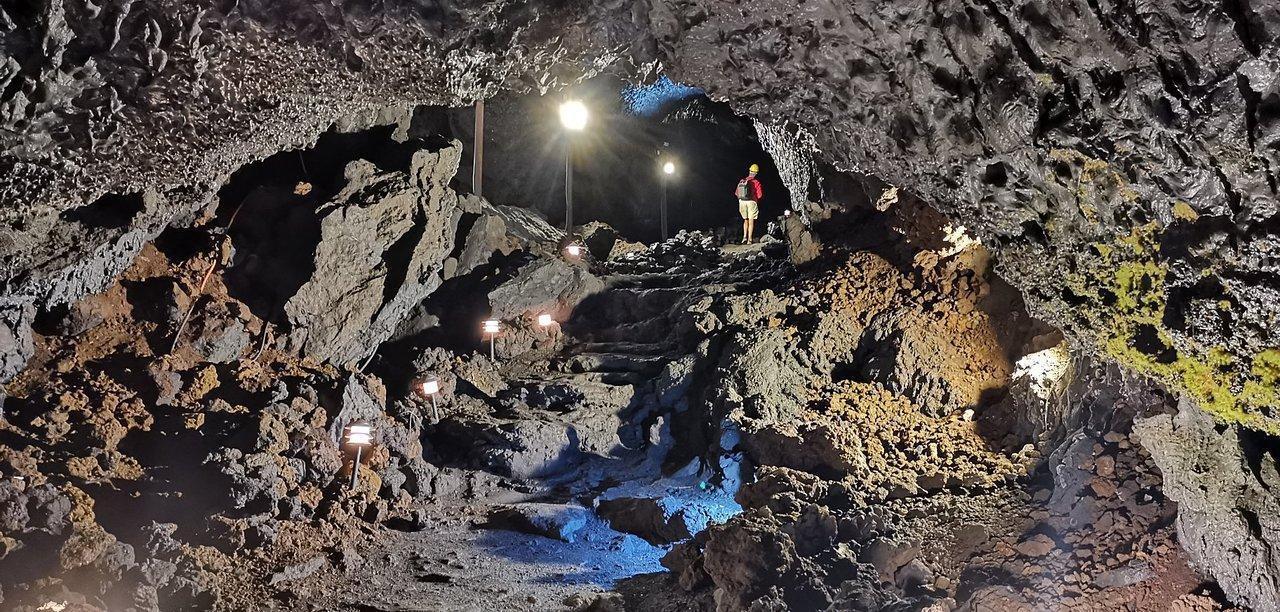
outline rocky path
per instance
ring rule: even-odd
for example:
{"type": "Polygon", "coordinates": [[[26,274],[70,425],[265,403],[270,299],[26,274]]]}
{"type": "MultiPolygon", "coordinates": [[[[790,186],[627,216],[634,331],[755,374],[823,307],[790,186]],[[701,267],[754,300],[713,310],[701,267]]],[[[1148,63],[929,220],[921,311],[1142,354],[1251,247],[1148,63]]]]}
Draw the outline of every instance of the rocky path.
{"type": "MultiPolygon", "coordinates": [[[[292,608],[384,610],[556,610],[608,604],[621,596],[609,592],[621,579],[667,570],[658,562],[674,543],[739,511],[731,490],[706,483],[712,472],[686,448],[688,466],[665,475],[660,467],[679,440],[669,429],[681,392],[677,365],[690,360],[696,348],[675,326],[690,307],[708,294],[733,290],[745,261],[763,262],[762,244],[728,247],[721,253],[701,251],[697,262],[677,257],[677,266],[655,272],[652,257],[611,265],[604,291],[587,299],[563,326],[563,341],[549,358],[504,364],[499,369],[511,377],[502,398],[506,407],[488,420],[455,422],[446,417],[438,432],[443,447],[471,439],[469,460],[489,460],[495,475],[520,481],[520,491],[498,490],[478,499],[422,505],[419,524],[406,531],[379,527],[358,546],[331,550],[318,569],[300,577],[272,576],[283,588],[285,605],[292,608]]],[[[305,561],[288,566],[308,569],[305,561]]]]}

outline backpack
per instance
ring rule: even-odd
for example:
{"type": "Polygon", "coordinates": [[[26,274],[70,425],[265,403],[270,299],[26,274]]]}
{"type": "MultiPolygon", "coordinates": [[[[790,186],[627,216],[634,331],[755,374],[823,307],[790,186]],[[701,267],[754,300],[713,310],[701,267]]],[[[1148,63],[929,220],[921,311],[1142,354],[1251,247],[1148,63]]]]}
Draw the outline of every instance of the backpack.
{"type": "Polygon", "coordinates": [[[735,194],[739,200],[752,200],[752,192],[750,184],[750,179],[743,179],[738,183],[735,194]]]}

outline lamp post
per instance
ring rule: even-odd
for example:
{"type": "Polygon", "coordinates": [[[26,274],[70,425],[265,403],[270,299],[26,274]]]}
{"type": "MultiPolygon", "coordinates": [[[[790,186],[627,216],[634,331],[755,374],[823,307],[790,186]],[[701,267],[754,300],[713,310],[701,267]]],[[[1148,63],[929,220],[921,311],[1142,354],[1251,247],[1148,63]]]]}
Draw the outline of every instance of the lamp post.
{"type": "Polygon", "coordinates": [[[473,158],[472,192],[478,197],[482,197],[483,161],[484,111],[484,99],[478,99],[475,104],[473,158]]]}
{"type": "Polygon", "coordinates": [[[489,336],[490,342],[490,355],[491,361],[496,360],[495,355],[495,337],[501,330],[501,324],[499,320],[495,319],[490,319],[483,322],[483,329],[484,333],[489,336]]]}
{"type": "Polygon", "coordinates": [[[668,185],[670,177],[675,173],[675,164],[668,160],[662,165],[662,194],[660,210],[661,233],[663,241],[667,240],[669,236],[668,229],[668,216],[667,212],[668,204],[668,185]]]}
{"type": "Polygon", "coordinates": [[[421,380],[418,387],[421,394],[430,398],[432,406],[433,423],[438,423],[440,419],[437,401],[437,396],[440,391],[440,385],[437,377],[429,377],[421,380]]]}
{"type": "Polygon", "coordinates": [[[346,440],[348,444],[356,447],[356,453],[352,469],[351,491],[355,491],[358,484],[358,478],[362,452],[363,448],[370,445],[372,440],[372,426],[362,421],[348,425],[346,440]]]}
{"type": "Polygon", "coordinates": [[[580,100],[570,99],[561,104],[559,111],[561,121],[566,130],[566,145],[565,149],[566,157],[565,186],[566,207],[565,228],[566,234],[572,235],[573,214],[572,187],[572,159],[573,145],[572,132],[580,132],[585,128],[589,114],[587,108],[580,100]]]}

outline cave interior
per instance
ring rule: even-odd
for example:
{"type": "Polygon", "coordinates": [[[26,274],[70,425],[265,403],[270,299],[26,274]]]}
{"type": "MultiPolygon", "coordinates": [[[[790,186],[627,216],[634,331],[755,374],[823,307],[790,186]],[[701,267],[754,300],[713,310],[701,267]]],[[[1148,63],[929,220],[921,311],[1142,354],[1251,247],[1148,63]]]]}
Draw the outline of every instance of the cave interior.
{"type": "Polygon", "coordinates": [[[24,612],[122,610],[1020,611],[1025,610],[1280,611],[1280,351],[1272,333],[1280,313],[1280,49],[1280,10],[1257,0],[1136,7],[1124,2],[746,3],[738,10],[704,3],[198,3],[198,7],[73,0],[0,6],[0,608],[24,612]],[[762,192],[751,242],[734,188],[755,163],[762,192]],[[571,100],[589,112],[580,131],[561,116],[571,100]]]}

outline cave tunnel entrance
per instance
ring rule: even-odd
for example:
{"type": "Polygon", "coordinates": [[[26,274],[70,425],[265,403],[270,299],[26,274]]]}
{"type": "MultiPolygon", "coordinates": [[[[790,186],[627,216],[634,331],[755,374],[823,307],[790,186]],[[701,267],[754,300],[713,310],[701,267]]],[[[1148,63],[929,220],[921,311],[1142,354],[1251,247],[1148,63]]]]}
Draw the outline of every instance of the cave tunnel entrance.
{"type": "MultiPolygon", "coordinates": [[[[712,102],[701,90],[662,79],[649,86],[634,86],[614,76],[601,76],[583,83],[568,94],[498,96],[486,102],[483,195],[493,203],[534,208],[555,225],[563,225],[565,210],[564,184],[566,133],[557,114],[560,102],[570,96],[581,99],[591,112],[587,129],[574,134],[574,225],[596,220],[606,222],[630,239],[650,242],[660,238],[659,206],[662,194],[661,162],[671,158],[677,167],[668,187],[669,230],[672,235],[682,229],[710,229],[740,224],[733,188],[752,162],[761,165],[760,178],[765,195],[759,211],[762,224],[790,207],[791,197],[772,158],[764,151],[751,120],[734,114],[727,104],[712,102]]],[[[474,112],[470,109],[451,110],[450,136],[462,140],[465,149],[456,184],[470,191],[474,112]]]]}
{"type": "MultiPolygon", "coordinates": [[[[753,162],[762,166],[759,176],[765,195],[760,205],[761,226],[790,207],[791,196],[772,157],[764,150],[751,119],[734,114],[727,104],[711,101],[701,90],[664,79],[642,87],[613,76],[601,76],[582,83],[569,94],[501,95],[486,101],[484,197],[493,203],[535,209],[557,227],[563,224],[565,212],[565,154],[567,136],[558,116],[558,104],[569,95],[582,99],[592,113],[586,130],[572,135],[574,160],[573,192],[575,226],[595,220],[610,224],[629,239],[650,242],[660,238],[659,209],[664,178],[662,161],[673,160],[677,172],[666,180],[670,234],[686,229],[736,228],[740,221],[733,189],[753,162]]],[[[366,159],[385,170],[407,170],[417,139],[459,139],[465,148],[452,186],[460,192],[472,191],[474,124],[473,108],[416,107],[407,126],[384,125],[350,133],[328,131],[310,148],[282,152],[237,170],[219,193],[218,221],[225,225],[241,204],[254,200],[252,214],[273,216],[299,183],[310,183],[312,192],[297,196],[318,203],[332,197],[343,185],[343,168],[354,159],[366,159]]],[[[279,218],[303,240],[309,240],[316,230],[279,218]]],[[[232,229],[238,251],[247,247],[243,230],[232,229]]],[[[310,254],[306,244],[291,244],[288,253],[310,254]]],[[[290,287],[274,279],[272,285],[290,287]]]]}

